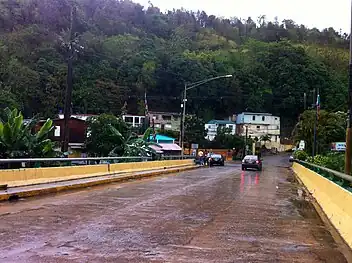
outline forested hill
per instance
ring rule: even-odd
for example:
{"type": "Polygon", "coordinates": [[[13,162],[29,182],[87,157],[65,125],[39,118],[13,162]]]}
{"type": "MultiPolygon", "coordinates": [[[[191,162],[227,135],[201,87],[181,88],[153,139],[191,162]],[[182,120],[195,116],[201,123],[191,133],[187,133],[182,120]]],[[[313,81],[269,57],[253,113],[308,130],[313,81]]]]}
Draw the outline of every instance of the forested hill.
{"type": "Polygon", "coordinates": [[[73,111],[79,113],[96,113],[107,112],[118,113],[126,101],[130,113],[144,112],[144,91],[147,89],[149,108],[153,110],[179,111],[181,91],[185,82],[191,82],[218,75],[233,74],[235,78],[215,81],[190,92],[187,111],[199,114],[206,119],[227,116],[240,111],[264,111],[279,115],[284,119],[285,125],[292,125],[303,108],[303,93],[307,93],[308,104],[314,101],[312,89],[320,87],[322,108],[330,110],[345,110],[347,97],[348,37],[331,28],[321,31],[296,24],[291,20],[269,22],[263,17],[252,19],[223,19],[201,12],[194,13],[184,10],[176,10],[163,13],[155,6],[144,7],[131,1],[103,0],[9,0],[0,2],[0,72],[1,106],[17,106],[23,109],[26,117],[40,112],[43,116],[52,116],[62,109],[66,79],[66,52],[64,44],[70,37],[69,29],[72,21],[73,33],[81,47],[75,57],[74,73],[73,111]]]}

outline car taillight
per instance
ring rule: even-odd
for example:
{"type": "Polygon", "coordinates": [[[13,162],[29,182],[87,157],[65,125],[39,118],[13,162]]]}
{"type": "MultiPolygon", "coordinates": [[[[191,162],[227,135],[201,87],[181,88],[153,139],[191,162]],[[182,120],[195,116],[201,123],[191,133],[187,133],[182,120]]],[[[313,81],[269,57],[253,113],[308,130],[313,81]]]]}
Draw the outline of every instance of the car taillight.
{"type": "Polygon", "coordinates": [[[255,162],[258,164],[261,162],[258,160],[255,162]]]}

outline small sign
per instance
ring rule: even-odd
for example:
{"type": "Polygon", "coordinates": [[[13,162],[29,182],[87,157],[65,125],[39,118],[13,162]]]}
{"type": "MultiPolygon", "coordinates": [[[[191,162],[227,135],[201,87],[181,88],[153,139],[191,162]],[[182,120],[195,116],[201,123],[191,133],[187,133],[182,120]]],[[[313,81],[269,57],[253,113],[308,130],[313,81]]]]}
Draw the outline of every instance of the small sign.
{"type": "Polygon", "coordinates": [[[334,151],[342,152],[346,151],[346,143],[344,142],[334,142],[336,143],[332,143],[332,145],[331,150],[334,151]]]}
{"type": "Polygon", "coordinates": [[[299,144],[299,150],[304,150],[305,148],[305,141],[301,140],[299,144]]]}
{"type": "Polygon", "coordinates": [[[191,149],[198,149],[199,147],[199,145],[197,144],[191,144],[191,149]]]}

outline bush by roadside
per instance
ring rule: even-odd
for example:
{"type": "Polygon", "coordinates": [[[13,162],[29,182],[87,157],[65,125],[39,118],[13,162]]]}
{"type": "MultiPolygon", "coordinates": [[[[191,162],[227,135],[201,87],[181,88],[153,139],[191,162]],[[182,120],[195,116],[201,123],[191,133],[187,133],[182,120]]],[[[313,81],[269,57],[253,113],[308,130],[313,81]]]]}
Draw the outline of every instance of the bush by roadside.
{"type": "Polygon", "coordinates": [[[305,160],[308,162],[321,166],[340,172],[344,172],[345,157],[344,154],[338,153],[329,153],[326,155],[317,155],[314,157],[314,161],[312,157],[309,157],[305,160]]]}

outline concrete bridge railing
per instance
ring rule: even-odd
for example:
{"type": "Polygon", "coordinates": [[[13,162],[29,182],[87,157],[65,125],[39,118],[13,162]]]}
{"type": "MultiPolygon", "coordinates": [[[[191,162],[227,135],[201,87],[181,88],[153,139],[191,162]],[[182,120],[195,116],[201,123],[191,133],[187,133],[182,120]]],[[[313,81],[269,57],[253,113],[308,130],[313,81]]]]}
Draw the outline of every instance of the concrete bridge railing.
{"type": "MultiPolygon", "coordinates": [[[[107,163],[92,165],[85,165],[67,166],[53,167],[31,168],[9,169],[0,170],[0,188],[14,187],[48,183],[87,178],[108,175],[113,175],[153,170],[170,168],[195,165],[193,159],[151,161],[150,159],[144,159],[134,162],[107,163]]],[[[112,158],[77,158],[68,161],[77,160],[86,162],[93,159],[106,160],[117,159],[122,157],[116,157],[112,158]]],[[[3,161],[17,162],[28,161],[28,159],[4,160],[0,159],[0,162],[3,161]]],[[[31,161],[48,161],[53,162],[59,158],[54,159],[31,159],[31,161]]],[[[66,161],[67,163],[68,160],[59,159],[59,161],[66,161]]],[[[138,157],[126,157],[129,158],[135,159],[138,157]]]]}
{"type": "Polygon", "coordinates": [[[305,162],[299,161],[294,161],[292,168],[296,175],[298,180],[304,185],[306,189],[317,202],[331,223],[335,228],[349,247],[352,249],[352,194],[351,190],[352,176],[337,172],[330,169],[305,162]]]}

